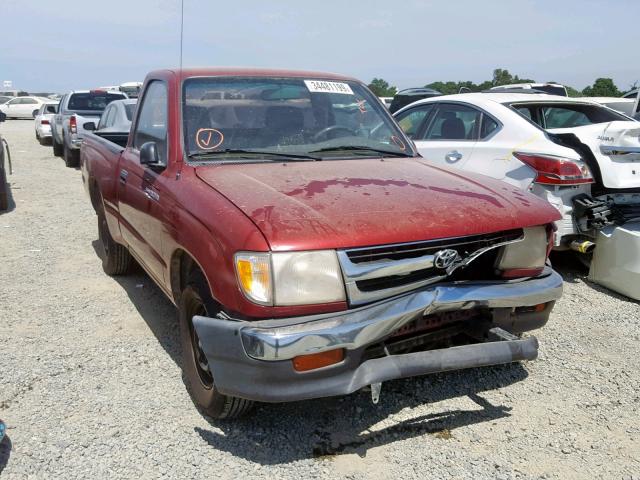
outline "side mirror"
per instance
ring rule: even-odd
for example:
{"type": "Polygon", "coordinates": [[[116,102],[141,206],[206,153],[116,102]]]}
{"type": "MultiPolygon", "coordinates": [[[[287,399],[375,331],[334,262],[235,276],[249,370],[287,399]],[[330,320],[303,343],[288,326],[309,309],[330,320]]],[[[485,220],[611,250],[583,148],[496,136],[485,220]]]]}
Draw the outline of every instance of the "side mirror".
{"type": "Polygon", "coordinates": [[[94,122],[87,122],[83,124],[84,131],[85,130],[90,131],[94,131],[96,130],[96,126],[94,122]]]}
{"type": "Polygon", "coordinates": [[[156,142],[145,142],[140,148],[140,163],[144,165],[155,166],[166,166],[160,160],[156,146],[156,142]]]}

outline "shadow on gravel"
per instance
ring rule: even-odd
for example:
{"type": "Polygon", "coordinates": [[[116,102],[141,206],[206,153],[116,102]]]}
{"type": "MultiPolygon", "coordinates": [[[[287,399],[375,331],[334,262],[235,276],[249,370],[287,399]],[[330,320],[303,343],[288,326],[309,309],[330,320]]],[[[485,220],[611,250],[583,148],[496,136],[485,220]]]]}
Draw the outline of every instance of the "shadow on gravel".
{"type": "MultiPolygon", "coordinates": [[[[152,280],[137,263],[133,262],[131,272],[127,275],[111,277],[125,290],[129,298],[160,344],[178,366],[181,366],[181,350],[177,320],[176,309],[152,280]]],[[[92,245],[99,259],[102,254],[102,249],[98,240],[93,240],[92,245]]]]}
{"type": "Polygon", "coordinates": [[[10,439],[8,435],[6,435],[0,444],[0,475],[7,465],[10,457],[12,448],[12,444],[10,439]]]}
{"type": "Polygon", "coordinates": [[[428,434],[446,440],[455,436],[455,429],[473,424],[492,421],[510,416],[510,406],[494,405],[479,395],[480,392],[504,387],[522,380],[529,374],[520,363],[491,368],[475,369],[383,383],[380,404],[372,405],[369,392],[361,391],[345,397],[321,399],[287,404],[262,404],[246,418],[228,422],[209,420],[214,430],[206,430],[196,426],[195,430],[211,447],[262,465],[275,465],[303,459],[353,453],[363,456],[372,448],[428,434]],[[403,420],[395,420],[393,416],[406,409],[467,395],[480,409],[439,410],[435,405],[432,413],[403,420]],[[389,426],[376,429],[376,424],[384,421],[393,423],[389,426]]]}

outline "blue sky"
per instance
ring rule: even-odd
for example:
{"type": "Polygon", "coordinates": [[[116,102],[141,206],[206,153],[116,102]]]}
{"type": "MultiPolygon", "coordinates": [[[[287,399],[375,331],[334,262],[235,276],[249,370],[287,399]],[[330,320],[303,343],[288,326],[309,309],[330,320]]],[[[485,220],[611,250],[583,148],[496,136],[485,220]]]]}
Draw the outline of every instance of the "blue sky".
{"type": "MultiPolygon", "coordinates": [[[[506,68],[512,73],[542,81],[559,81],[581,89],[600,76],[612,77],[622,90],[640,78],[638,63],[640,0],[594,1],[590,0],[440,1],[407,0],[402,2],[372,0],[274,1],[245,1],[185,0],[184,66],[259,66],[330,71],[352,75],[367,82],[377,75],[402,88],[423,85],[436,80],[470,80],[478,82],[490,78],[493,68],[506,68]]],[[[0,0],[0,80],[12,80],[16,89],[61,91],[141,80],[152,69],[179,65],[179,24],[180,0],[110,0],[103,2],[80,0],[0,0]]]]}

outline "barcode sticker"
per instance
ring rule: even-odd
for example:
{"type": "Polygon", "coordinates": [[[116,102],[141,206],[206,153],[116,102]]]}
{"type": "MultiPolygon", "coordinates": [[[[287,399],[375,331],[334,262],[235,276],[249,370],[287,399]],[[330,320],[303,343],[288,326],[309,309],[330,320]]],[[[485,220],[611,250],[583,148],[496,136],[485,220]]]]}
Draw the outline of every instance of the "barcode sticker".
{"type": "Polygon", "coordinates": [[[303,80],[310,92],[319,93],[333,93],[342,94],[353,95],[353,92],[349,85],[345,83],[314,80],[303,80]]]}

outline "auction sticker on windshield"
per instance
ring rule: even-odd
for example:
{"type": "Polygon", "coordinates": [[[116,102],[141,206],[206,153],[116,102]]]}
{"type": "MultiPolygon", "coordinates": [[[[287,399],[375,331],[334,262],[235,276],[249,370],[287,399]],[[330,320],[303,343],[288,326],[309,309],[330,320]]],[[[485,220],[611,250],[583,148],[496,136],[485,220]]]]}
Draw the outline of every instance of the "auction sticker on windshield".
{"type": "Polygon", "coordinates": [[[310,92],[317,93],[333,93],[353,95],[353,91],[349,85],[345,83],[313,80],[303,80],[310,92]]]}

